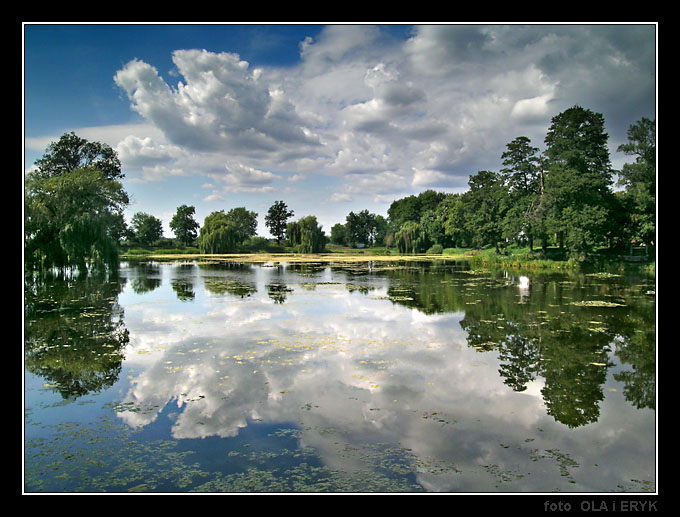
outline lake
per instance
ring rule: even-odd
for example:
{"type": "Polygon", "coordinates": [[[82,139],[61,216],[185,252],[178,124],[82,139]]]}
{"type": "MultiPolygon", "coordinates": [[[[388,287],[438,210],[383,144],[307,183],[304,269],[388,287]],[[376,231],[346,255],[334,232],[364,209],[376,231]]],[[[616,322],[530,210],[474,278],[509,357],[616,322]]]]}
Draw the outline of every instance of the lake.
{"type": "Polygon", "coordinates": [[[610,275],[514,273],[471,269],[466,262],[250,263],[122,261],[117,275],[27,283],[25,292],[24,421],[24,492],[466,492],[628,492],[644,493],[656,491],[656,299],[654,278],[610,275]]]}

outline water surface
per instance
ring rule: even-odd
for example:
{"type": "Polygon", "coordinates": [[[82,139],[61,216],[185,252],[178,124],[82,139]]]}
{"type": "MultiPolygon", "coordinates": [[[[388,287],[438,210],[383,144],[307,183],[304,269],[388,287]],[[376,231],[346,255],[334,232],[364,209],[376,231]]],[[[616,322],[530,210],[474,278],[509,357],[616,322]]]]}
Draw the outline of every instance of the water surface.
{"type": "Polygon", "coordinates": [[[465,263],[257,264],[123,262],[117,276],[26,284],[24,469],[26,492],[318,492],[654,492],[656,477],[655,408],[655,297],[653,280],[613,275],[527,275],[471,270],[465,263]]]}

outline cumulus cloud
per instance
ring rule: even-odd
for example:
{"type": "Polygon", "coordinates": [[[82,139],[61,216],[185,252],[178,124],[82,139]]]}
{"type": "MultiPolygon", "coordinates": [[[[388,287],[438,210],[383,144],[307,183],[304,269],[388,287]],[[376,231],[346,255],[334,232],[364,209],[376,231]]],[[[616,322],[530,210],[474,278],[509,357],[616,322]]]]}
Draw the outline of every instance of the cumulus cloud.
{"type": "Polygon", "coordinates": [[[147,178],[160,178],[162,174],[201,173],[218,186],[215,196],[228,192],[265,192],[273,189],[280,177],[269,170],[285,170],[296,187],[315,176],[326,175],[341,180],[332,200],[352,200],[364,195],[383,198],[424,187],[460,190],[469,175],[483,169],[497,169],[506,144],[518,136],[527,136],[540,147],[552,117],[575,104],[603,113],[612,126],[610,136],[622,139],[629,124],[654,113],[654,27],[542,25],[430,25],[414,27],[407,39],[396,39],[379,27],[363,25],[333,25],[300,43],[300,62],[291,68],[254,67],[234,53],[179,49],[172,54],[177,84],[166,81],[152,64],[133,59],[115,74],[115,82],[129,98],[131,107],[162,134],[163,138],[124,138],[118,147],[124,162],[143,168],[147,178]]]}
{"type": "Polygon", "coordinates": [[[159,74],[155,67],[139,60],[133,60],[116,73],[114,80],[126,93],[134,110],[163,131],[170,142],[193,150],[204,151],[237,151],[244,154],[276,151],[286,145],[318,145],[318,141],[297,114],[295,108],[286,98],[283,92],[263,79],[261,69],[252,69],[234,53],[214,53],[203,50],[176,50],[171,57],[182,80],[173,89],[159,74]]]}

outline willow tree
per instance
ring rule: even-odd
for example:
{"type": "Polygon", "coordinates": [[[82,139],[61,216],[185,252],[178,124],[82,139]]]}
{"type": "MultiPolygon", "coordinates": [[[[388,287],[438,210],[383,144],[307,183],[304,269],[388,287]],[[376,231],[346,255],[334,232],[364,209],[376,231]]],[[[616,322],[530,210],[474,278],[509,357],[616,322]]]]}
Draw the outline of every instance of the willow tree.
{"type": "Polygon", "coordinates": [[[76,266],[80,271],[86,271],[88,263],[97,268],[116,268],[118,259],[118,242],[125,227],[123,211],[130,201],[119,181],[109,178],[101,171],[90,168],[80,168],[53,176],[32,173],[27,176],[25,187],[25,264],[27,269],[44,271],[54,268],[63,269],[76,266]]]}
{"type": "Polygon", "coordinates": [[[299,220],[288,223],[286,233],[290,245],[295,247],[299,253],[318,253],[324,250],[327,240],[325,235],[315,216],[310,215],[299,220]]]}
{"type": "Polygon", "coordinates": [[[213,212],[206,217],[200,231],[197,242],[200,252],[206,254],[228,253],[234,251],[240,242],[239,240],[240,236],[236,223],[222,210],[213,212]]]}
{"type": "Polygon", "coordinates": [[[25,265],[28,270],[47,270],[54,268],[76,267],[85,272],[89,263],[98,268],[107,267],[112,269],[117,267],[118,253],[118,243],[126,228],[123,212],[130,201],[120,181],[124,177],[117,154],[110,146],[97,142],[90,142],[72,133],[66,133],[56,142],[51,143],[43,156],[35,162],[35,169],[26,175],[24,212],[25,250],[25,265]]]}
{"type": "Polygon", "coordinates": [[[406,221],[399,230],[395,233],[394,238],[400,253],[421,253],[427,250],[431,242],[427,236],[425,229],[421,225],[420,223],[413,221],[406,221]]]}

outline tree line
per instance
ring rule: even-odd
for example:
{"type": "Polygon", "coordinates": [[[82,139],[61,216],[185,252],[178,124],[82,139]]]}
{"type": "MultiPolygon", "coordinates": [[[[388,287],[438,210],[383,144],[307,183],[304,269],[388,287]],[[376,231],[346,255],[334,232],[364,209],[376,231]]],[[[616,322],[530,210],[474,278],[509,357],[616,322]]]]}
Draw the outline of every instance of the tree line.
{"type": "MultiPolygon", "coordinates": [[[[277,244],[301,253],[319,253],[329,242],[352,247],[396,247],[400,253],[436,252],[448,247],[471,248],[493,247],[499,251],[512,242],[545,252],[548,246],[558,246],[572,256],[583,258],[597,247],[622,248],[634,243],[653,246],[656,240],[656,177],[655,122],[645,117],[628,127],[628,141],[617,149],[635,159],[618,171],[612,170],[603,115],[576,105],[553,117],[544,141],[543,152],[522,135],[507,143],[500,171],[481,170],[470,176],[465,193],[446,193],[429,190],[393,201],[385,217],[365,210],[348,213],[344,222],[335,224],[327,236],[313,214],[293,221],[294,212],[282,201],[276,201],[265,215],[265,223],[277,244]],[[614,190],[614,174],[618,175],[619,190],[614,190]]],[[[128,227],[123,214],[130,200],[122,185],[123,174],[117,154],[111,147],[67,133],[51,144],[26,177],[24,214],[25,262],[27,270],[74,267],[116,267],[121,241],[152,245],[163,238],[162,220],[144,212],[135,213],[128,227]]],[[[195,206],[180,205],[169,224],[179,245],[197,247],[202,254],[229,253],[270,242],[256,235],[258,214],[243,207],[215,211],[205,217],[202,227],[195,219],[195,206]]]]}

